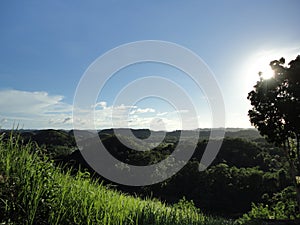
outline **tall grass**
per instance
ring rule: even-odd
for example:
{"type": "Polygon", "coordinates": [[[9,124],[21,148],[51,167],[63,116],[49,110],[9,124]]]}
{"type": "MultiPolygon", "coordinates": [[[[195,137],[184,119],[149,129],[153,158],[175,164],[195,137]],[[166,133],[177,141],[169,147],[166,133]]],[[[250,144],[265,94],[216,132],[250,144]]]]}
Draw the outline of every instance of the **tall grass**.
{"type": "Polygon", "coordinates": [[[181,208],[168,206],[165,204],[156,200],[144,200],[123,194],[112,190],[89,179],[89,174],[80,171],[76,176],[72,176],[70,171],[64,173],[58,168],[53,166],[52,162],[45,156],[41,154],[38,146],[31,143],[23,145],[17,137],[11,135],[9,139],[5,141],[1,138],[0,143],[0,224],[23,224],[30,225],[37,224],[41,225],[45,224],[58,225],[76,224],[85,225],[99,224],[104,225],[127,225],[131,224],[160,225],[164,224],[169,225],[184,225],[203,224],[212,225],[233,224],[233,222],[206,216],[201,213],[194,207],[181,208]]]}

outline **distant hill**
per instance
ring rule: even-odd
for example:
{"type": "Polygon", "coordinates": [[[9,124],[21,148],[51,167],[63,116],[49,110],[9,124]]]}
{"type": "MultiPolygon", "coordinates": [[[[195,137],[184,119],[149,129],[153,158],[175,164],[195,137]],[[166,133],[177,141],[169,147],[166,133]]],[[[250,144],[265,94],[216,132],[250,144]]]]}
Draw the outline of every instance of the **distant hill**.
{"type": "MultiPolygon", "coordinates": [[[[116,134],[123,134],[129,132],[133,134],[136,138],[141,139],[147,142],[161,142],[161,137],[165,135],[164,142],[171,143],[176,143],[179,139],[179,137],[186,139],[195,135],[195,132],[199,132],[199,140],[209,139],[211,133],[211,129],[207,128],[195,130],[190,130],[184,131],[185,135],[184,137],[181,137],[183,131],[179,130],[171,131],[167,132],[163,131],[152,131],[148,129],[138,129],[120,128],[115,129],[105,129],[98,131],[98,136],[102,138],[116,134]],[[147,139],[151,136],[151,139],[147,139]]],[[[77,146],[74,137],[74,132],[76,132],[76,136],[81,140],[88,139],[94,137],[94,131],[88,130],[62,130],[46,129],[44,130],[19,130],[14,132],[20,133],[22,137],[26,140],[31,140],[36,142],[40,145],[50,145],[54,146],[58,145],[63,146],[77,146]]],[[[225,137],[230,138],[241,138],[251,140],[262,139],[262,137],[256,129],[230,128],[226,129],[225,137]]],[[[214,129],[214,135],[210,138],[217,139],[222,138],[223,130],[221,129],[214,129]]],[[[11,132],[8,130],[4,130],[0,130],[0,134],[4,133],[8,134],[11,132]]]]}
{"type": "MultiPolygon", "coordinates": [[[[98,133],[101,135],[108,134],[115,134],[114,130],[121,133],[125,130],[128,131],[128,130],[132,132],[137,138],[144,139],[148,138],[151,133],[154,137],[159,137],[164,134],[166,134],[166,140],[171,140],[171,142],[174,141],[174,137],[177,141],[180,136],[182,132],[181,130],[177,130],[168,132],[160,131],[152,131],[148,129],[133,129],[123,128],[120,128],[116,129],[108,129],[102,130],[98,133]]],[[[258,131],[255,129],[231,128],[227,128],[225,132],[225,137],[234,138],[243,138],[251,140],[262,138],[258,131]]],[[[205,129],[191,130],[185,131],[187,137],[188,137],[190,132],[190,136],[193,136],[193,133],[198,132],[199,132],[199,139],[208,139],[211,133],[211,129],[209,128],[203,128],[205,129]]],[[[223,129],[216,129],[218,128],[214,129],[214,136],[211,137],[216,139],[220,138],[223,133],[223,129]]]]}

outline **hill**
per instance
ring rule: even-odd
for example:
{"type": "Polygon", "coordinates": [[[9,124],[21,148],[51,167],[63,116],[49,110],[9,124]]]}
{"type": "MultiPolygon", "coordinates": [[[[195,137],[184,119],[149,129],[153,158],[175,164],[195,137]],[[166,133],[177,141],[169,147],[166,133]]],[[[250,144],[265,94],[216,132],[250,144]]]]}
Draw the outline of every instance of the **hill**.
{"type": "Polygon", "coordinates": [[[36,148],[36,146],[29,143],[25,145],[20,145],[18,137],[11,136],[8,140],[1,138],[0,143],[0,224],[26,224],[30,225],[37,224],[87,224],[120,225],[118,224],[146,225],[150,224],[157,225],[166,224],[179,225],[225,224],[229,225],[234,223],[233,222],[217,218],[206,216],[193,206],[193,203],[183,199],[177,204],[172,207],[156,200],[143,200],[137,197],[132,197],[110,189],[90,179],[88,173],[79,171],[75,176],[71,176],[69,171],[64,173],[58,168],[54,167],[51,161],[36,148]]]}
{"type": "MultiPolygon", "coordinates": [[[[170,205],[176,204],[184,198],[188,201],[192,201],[195,206],[205,213],[230,218],[237,218],[250,211],[258,209],[261,204],[274,206],[275,208],[265,209],[269,213],[278,212],[277,208],[284,200],[279,200],[278,196],[286,196],[281,213],[275,215],[286,215],[286,218],[292,218],[294,214],[293,191],[290,187],[292,183],[289,174],[286,159],[280,149],[268,143],[253,129],[233,129],[227,130],[222,146],[216,158],[207,170],[199,172],[199,163],[207,144],[207,138],[210,134],[210,130],[204,129],[200,131],[198,143],[194,153],[188,163],[176,174],[163,182],[151,186],[133,187],[113,183],[96,173],[83,158],[81,153],[94,144],[98,139],[93,136],[94,131],[84,130],[76,131],[83,144],[78,150],[74,137],[74,131],[54,130],[18,131],[20,138],[19,143],[37,143],[41,151],[54,162],[54,166],[66,172],[71,170],[74,177],[78,172],[84,170],[88,172],[93,180],[116,191],[121,191],[127,195],[136,196],[145,200],[154,197],[170,205]]],[[[176,147],[181,131],[167,132],[165,138],[157,145],[156,141],[160,140],[162,132],[158,131],[118,129],[116,133],[111,129],[96,132],[108,152],[122,162],[138,166],[151,165],[169,157],[176,147]],[[136,138],[119,135],[124,131],[131,131],[136,138]],[[147,151],[135,151],[138,149],[147,151]],[[150,133],[153,135],[148,139],[150,133]]],[[[3,139],[10,140],[9,131],[2,131],[3,139]]],[[[189,145],[189,135],[185,135],[185,141],[185,145],[189,145]]],[[[212,141],[219,142],[218,132],[214,132],[217,134],[212,141]]],[[[193,135],[195,131],[191,130],[186,133],[193,135]]],[[[156,173],[164,173],[163,168],[156,173]]]]}

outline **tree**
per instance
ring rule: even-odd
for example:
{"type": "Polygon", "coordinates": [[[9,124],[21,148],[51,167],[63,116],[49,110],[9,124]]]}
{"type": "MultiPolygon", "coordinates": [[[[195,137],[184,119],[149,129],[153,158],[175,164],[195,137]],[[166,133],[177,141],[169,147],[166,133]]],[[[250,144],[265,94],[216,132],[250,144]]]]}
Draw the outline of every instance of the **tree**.
{"type": "Polygon", "coordinates": [[[248,98],[251,102],[252,108],[248,113],[251,122],[259,131],[262,136],[266,137],[269,142],[274,143],[278,146],[282,147],[289,163],[290,171],[297,193],[297,202],[300,209],[300,188],[298,183],[297,185],[297,175],[299,175],[300,167],[300,84],[300,56],[298,55],[295,60],[292,60],[286,67],[284,58],[270,62],[270,66],[274,72],[274,76],[269,79],[264,79],[261,72],[259,72],[260,79],[256,84],[253,90],[248,94],[248,98]]]}

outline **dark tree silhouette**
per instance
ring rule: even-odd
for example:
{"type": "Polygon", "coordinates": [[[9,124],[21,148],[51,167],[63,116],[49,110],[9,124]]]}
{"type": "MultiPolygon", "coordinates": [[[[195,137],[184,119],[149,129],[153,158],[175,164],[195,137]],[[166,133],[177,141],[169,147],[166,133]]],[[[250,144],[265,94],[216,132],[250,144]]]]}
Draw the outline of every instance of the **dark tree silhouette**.
{"type": "Polygon", "coordinates": [[[274,76],[269,79],[264,79],[261,72],[259,73],[260,79],[256,84],[253,91],[248,94],[248,98],[251,102],[252,108],[248,113],[251,122],[258,129],[262,136],[266,137],[268,141],[274,143],[278,146],[282,147],[288,160],[290,168],[290,172],[297,191],[297,202],[300,209],[300,188],[298,183],[297,185],[297,175],[299,175],[300,167],[300,84],[300,56],[298,55],[295,60],[292,60],[286,67],[284,58],[270,62],[270,66],[274,72],[274,76]]]}

